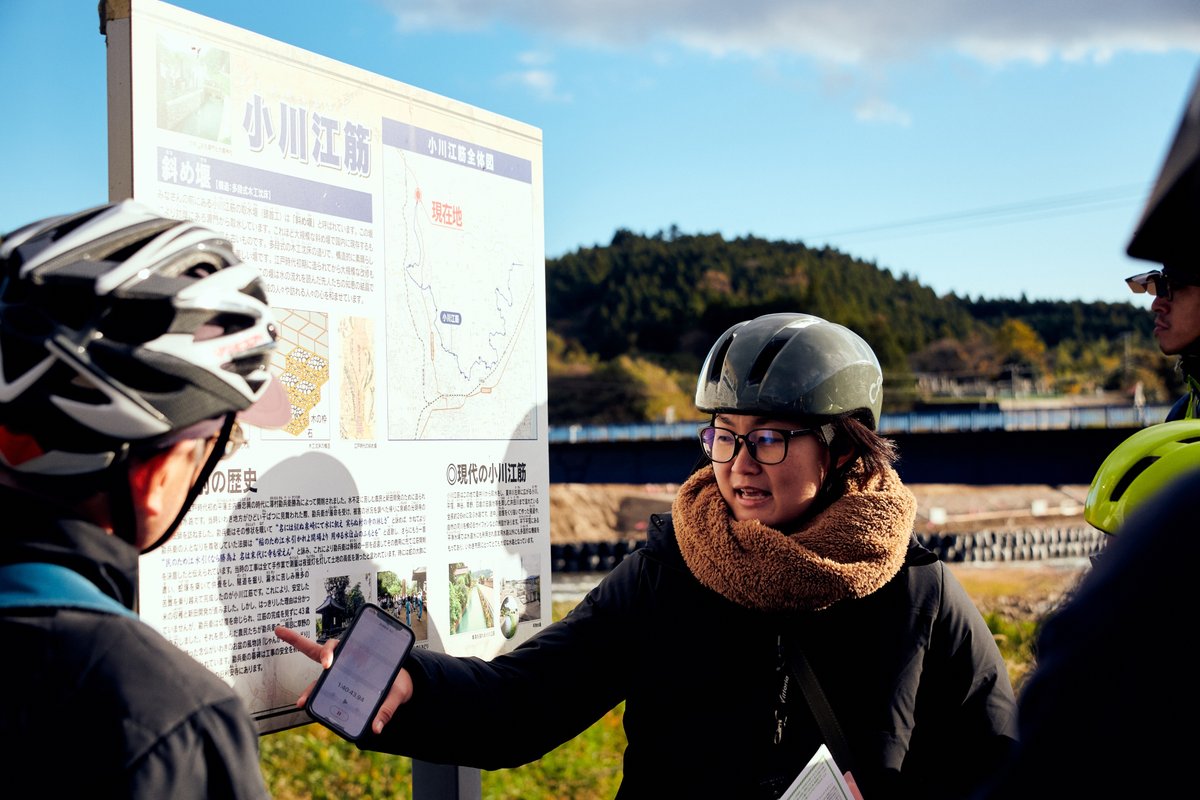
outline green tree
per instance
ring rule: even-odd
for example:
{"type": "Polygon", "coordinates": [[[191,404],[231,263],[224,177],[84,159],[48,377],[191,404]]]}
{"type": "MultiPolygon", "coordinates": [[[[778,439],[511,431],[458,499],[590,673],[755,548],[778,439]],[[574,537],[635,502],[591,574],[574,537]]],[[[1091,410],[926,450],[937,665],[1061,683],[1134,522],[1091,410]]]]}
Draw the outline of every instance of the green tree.
{"type": "Polygon", "coordinates": [[[940,296],[914,279],[827,247],[812,249],[799,242],[773,241],[748,236],[729,240],[714,234],[685,234],[675,227],[649,236],[619,229],[606,246],[586,248],[547,261],[547,365],[552,424],[654,420],[678,403],[664,397],[676,391],[690,398],[692,382],[711,343],[730,325],[761,314],[782,311],[811,313],[850,327],[870,342],[885,369],[885,408],[896,409],[941,390],[960,394],[968,384],[983,393],[1016,387],[1016,378],[1034,380],[1037,390],[1063,393],[1093,391],[1112,382],[1110,373],[1100,367],[1123,342],[1135,352],[1147,351],[1146,365],[1171,392],[1180,383],[1170,361],[1154,353],[1151,316],[1131,303],[1094,303],[940,296]],[[943,355],[955,356],[949,363],[938,363],[943,355]]]}
{"type": "Polygon", "coordinates": [[[349,577],[344,575],[326,578],[325,583],[326,594],[343,607],[347,605],[346,593],[349,583],[349,577]]]}
{"type": "Polygon", "coordinates": [[[403,594],[403,583],[395,573],[391,571],[382,571],[378,573],[378,583],[380,593],[395,597],[403,594]]]}
{"type": "Polygon", "coordinates": [[[347,593],[346,607],[348,612],[351,616],[357,612],[367,601],[362,590],[361,583],[355,583],[354,587],[347,593]]]}

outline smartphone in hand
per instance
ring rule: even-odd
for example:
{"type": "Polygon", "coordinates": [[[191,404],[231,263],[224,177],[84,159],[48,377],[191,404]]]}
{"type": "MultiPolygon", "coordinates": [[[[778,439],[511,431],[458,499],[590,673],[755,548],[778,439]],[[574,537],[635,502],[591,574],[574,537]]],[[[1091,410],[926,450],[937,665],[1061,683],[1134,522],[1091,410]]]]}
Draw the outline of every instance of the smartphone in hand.
{"type": "Polygon", "coordinates": [[[367,603],[360,608],[336,647],[332,665],[321,673],[304,707],[311,717],[352,742],[362,736],[375,716],[414,643],[415,636],[411,628],[376,605],[367,603]]]}

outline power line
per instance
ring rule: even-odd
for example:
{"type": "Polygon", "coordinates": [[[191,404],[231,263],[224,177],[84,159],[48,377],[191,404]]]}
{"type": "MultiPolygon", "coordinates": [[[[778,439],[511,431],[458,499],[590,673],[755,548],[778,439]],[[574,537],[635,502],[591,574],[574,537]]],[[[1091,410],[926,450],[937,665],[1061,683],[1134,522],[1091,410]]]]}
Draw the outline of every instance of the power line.
{"type": "Polygon", "coordinates": [[[991,225],[1004,224],[1090,212],[1125,204],[1132,200],[1144,198],[1148,190],[1148,184],[1138,183],[1104,188],[1013,203],[945,213],[893,222],[839,230],[819,235],[802,237],[809,241],[827,241],[834,238],[849,237],[892,231],[894,236],[902,236],[933,232],[947,232],[991,225]]]}

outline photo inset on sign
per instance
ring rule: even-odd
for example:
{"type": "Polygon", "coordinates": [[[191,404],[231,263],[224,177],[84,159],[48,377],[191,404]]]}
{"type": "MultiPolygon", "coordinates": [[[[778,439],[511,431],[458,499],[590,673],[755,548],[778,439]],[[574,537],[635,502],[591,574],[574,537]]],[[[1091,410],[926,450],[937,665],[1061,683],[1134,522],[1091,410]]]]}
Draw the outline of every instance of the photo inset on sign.
{"type": "Polygon", "coordinates": [[[474,568],[464,562],[454,562],[449,565],[449,610],[451,635],[480,631],[489,631],[493,628],[495,611],[495,592],[492,568],[474,568]]]}
{"type": "Polygon", "coordinates": [[[226,50],[213,47],[199,40],[181,38],[163,34],[157,38],[157,125],[161,128],[226,144],[230,144],[230,131],[226,122],[230,91],[230,53],[226,50]]]}
{"type": "Polygon", "coordinates": [[[514,638],[519,622],[540,620],[541,614],[541,604],[540,557],[536,555],[522,556],[521,561],[524,577],[500,580],[500,599],[499,622],[501,633],[508,639],[514,638]]]}
{"type": "Polygon", "coordinates": [[[377,591],[378,605],[386,612],[407,625],[413,630],[417,643],[428,640],[429,616],[426,568],[420,567],[404,573],[393,571],[380,571],[377,576],[377,591]]]}
{"type": "Polygon", "coordinates": [[[323,598],[317,605],[315,618],[316,640],[322,644],[330,638],[339,638],[357,611],[367,601],[363,593],[364,577],[352,577],[347,575],[325,577],[321,587],[313,587],[323,592],[323,598]]]}

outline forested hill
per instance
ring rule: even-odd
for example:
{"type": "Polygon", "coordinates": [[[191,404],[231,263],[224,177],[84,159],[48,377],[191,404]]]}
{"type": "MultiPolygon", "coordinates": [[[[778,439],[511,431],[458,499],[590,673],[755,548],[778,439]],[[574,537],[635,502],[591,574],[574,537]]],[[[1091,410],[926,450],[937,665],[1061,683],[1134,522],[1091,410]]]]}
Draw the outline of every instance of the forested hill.
{"type": "MultiPolygon", "coordinates": [[[[1133,347],[1158,355],[1151,336],[1152,320],[1144,305],[940,296],[910,276],[900,275],[829,248],[812,249],[801,243],[744,237],[728,240],[719,235],[685,235],[675,229],[650,236],[619,230],[608,246],[582,249],[547,261],[547,308],[549,335],[552,421],[586,421],[609,417],[653,418],[661,412],[654,401],[631,410],[613,408],[633,401],[628,391],[644,396],[647,390],[613,386],[627,377],[652,386],[663,381],[656,369],[679,378],[681,396],[656,403],[686,407],[693,377],[714,339],[733,323],[773,311],[803,311],[843,324],[861,334],[877,353],[891,382],[912,383],[914,374],[940,368],[984,378],[1018,363],[1030,375],[1054,376],[1067,359],[1074,374],[1081,362],[1094,361],[1094,385],[1106,383],[1104,358],[1133,347]]],[[[967,253],[963,268],[971,268],[967,253]]]]}

